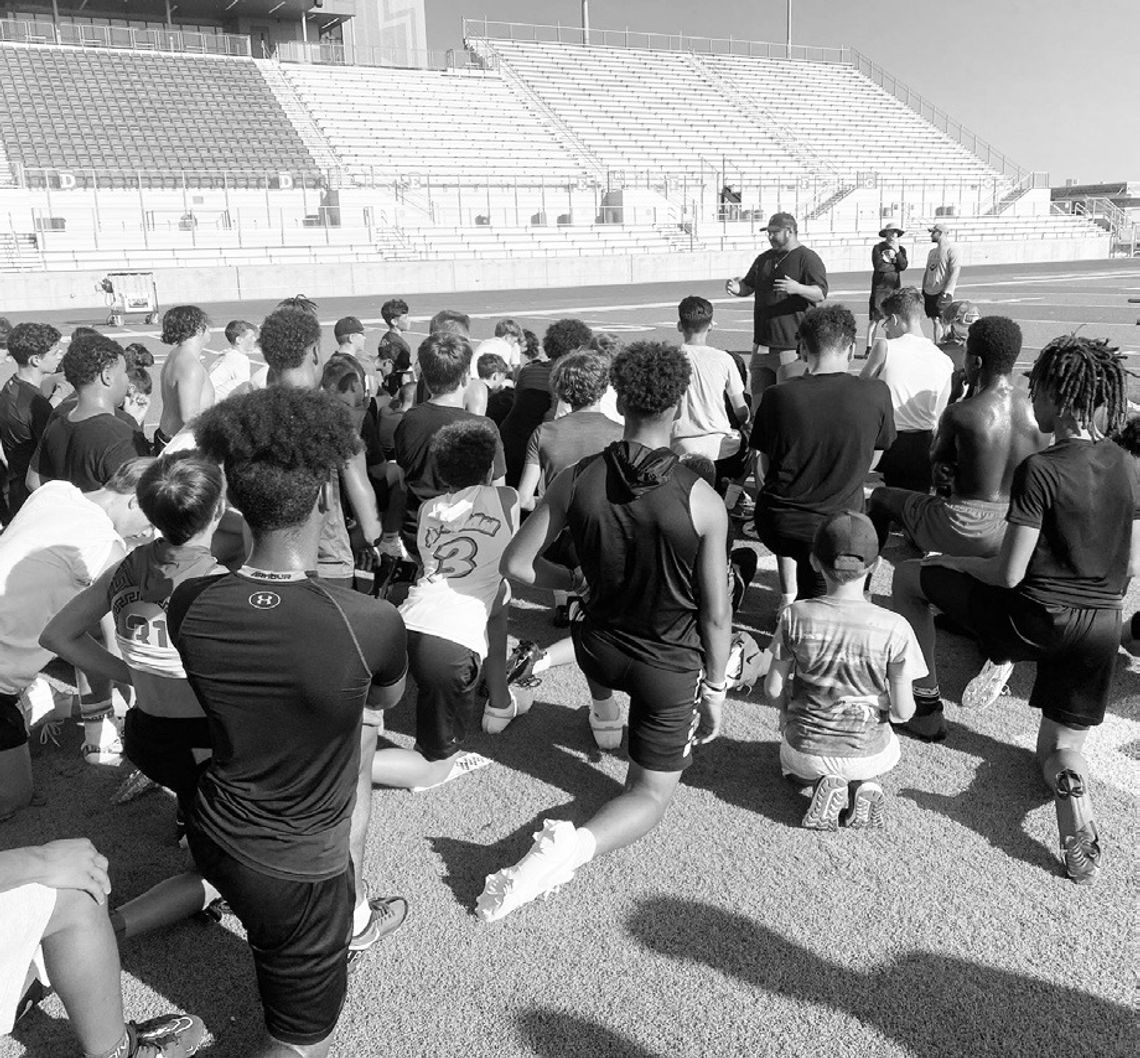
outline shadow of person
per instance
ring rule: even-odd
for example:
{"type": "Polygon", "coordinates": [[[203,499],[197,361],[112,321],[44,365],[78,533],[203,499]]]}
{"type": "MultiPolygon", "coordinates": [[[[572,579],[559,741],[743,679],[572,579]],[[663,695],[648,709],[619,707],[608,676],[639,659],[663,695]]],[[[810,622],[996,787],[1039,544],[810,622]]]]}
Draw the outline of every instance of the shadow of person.
{"type": "Polygon", "coordinates": [[[952,749],[981,759],[966,790],[950,795],[908,788],[900,789],[899,795],[926,809],[944,816],[976,832],[1007,855],[1035,867],[1057,871],[1059,862],[1056,856],[1023,830],[1023,820],[1029,812],[1052,800],[1051,792],[1044,782],[1032,751],[1006,743],[965,727],[955,726],[952,749]]]}
{"type": "Polygon", "coordinates": [[[431,848],[444,862],[446,869],[441,881],[452,891],[457,903],[473,913],[476,899],[482,891],[487,876],[518,861],[531,847],[534,834],[540,831],[546,818],[568,818],[580,822],[573,802],[565,802],[541,810],[527,822],[493,843],[481,844],[440,835],[427,837],[431,848]]]}
{"type": "Polygon", "coordinates": [[[693,762],[683,775],[682,785],[707,790],[728,803],[763,816],[780,825],[798,826],[806,808],[806,803],[795,788],[782,777],[779,759],[780,741],[733,740],[722,735],[712,742],[693,751],[693,762]]]}
{"type": "Polygon", "coordinates": [[[747,917],[706,904],[656,896],[641,901],[627,922],[629,933],[649,950],[677,960],[703,965],[782,998],[822,1005],[845,1013],[897,1042],[918,1058],[942,1058],[1079,1053],[1114,1058],[1135,1053],[1133,1011],[1086,992],[947,955],[917,951],[865,973],[827,960],[747,917]]]}
{"type": "Polygon", "coordinates": [[[515,1014],[518,1028],[531,1053],[541,1058],[645,1058],[658,1058],[658,1056],[642,1048],[626,1037],[603,1026],[576,1015],[549,1007],[534,1007],[515,1014]]]}

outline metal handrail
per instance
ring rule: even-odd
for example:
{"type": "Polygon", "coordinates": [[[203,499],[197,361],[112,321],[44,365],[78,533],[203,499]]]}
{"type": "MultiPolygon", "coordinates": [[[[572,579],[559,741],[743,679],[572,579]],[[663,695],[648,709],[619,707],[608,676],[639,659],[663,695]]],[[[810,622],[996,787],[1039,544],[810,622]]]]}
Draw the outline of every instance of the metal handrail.
{"type": "Polygon", "coordinates": [[[2,19],[0,23],[0,41],[16,43],[62,45],[83,47],[167,52],[237,57],[248,57],[252,54],[249,36],[162,28],[138,29],[126,26],[102,26],[63,22],[57,26],[50,22],[26,19],[2,19]]]}
{"type": "Polygon", "coordinates": [[[546,25],[463,18],[463,37],[533,42],[599,45],[643,50],[735,55],[759,58],[799,59],[822,62],[850,63],[849,49],[808,45],[799,45],[732,38],[718,38],[626,30],[594,29],[587,30],[575,25],[546,25]]]}
{"type": "Polygon", "coordinates": [[[463,51],[454,49],[442,50],[335,44],[295,41],[278,43],[275,57],[282,62],[319,65],[356,66],[435,70],[462,70],[484,73],[490,68],[472,63],[463,51]]]}

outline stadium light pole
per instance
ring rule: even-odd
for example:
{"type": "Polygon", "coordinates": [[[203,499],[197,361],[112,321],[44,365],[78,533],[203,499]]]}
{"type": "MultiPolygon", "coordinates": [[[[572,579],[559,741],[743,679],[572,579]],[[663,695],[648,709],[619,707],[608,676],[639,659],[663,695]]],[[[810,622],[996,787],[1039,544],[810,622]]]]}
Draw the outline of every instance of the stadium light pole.
{"type": "Polygon", "coordinates": [[[786,57],[790,58],[792,38],[792,0],[786,0],[786,45],[787,53],[786,57]]]}
{"type": "Polygon", "coordinates": [[[581,8],[582,12],[582,21],[583,43],[587,45],[590,43],[589,4],[589,0],[582,0],[581,8]]]}

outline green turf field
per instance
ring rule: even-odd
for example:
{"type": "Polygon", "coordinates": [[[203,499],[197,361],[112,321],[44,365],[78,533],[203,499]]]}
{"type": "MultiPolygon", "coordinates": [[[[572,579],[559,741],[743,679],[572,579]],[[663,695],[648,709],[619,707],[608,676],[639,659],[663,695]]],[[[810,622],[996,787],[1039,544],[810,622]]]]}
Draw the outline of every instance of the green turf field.
{"type": "MultiPolygon", "coordinates": [[[[797,827],[807,803],[779,778],[777,720],[759,692],[729,701],[722,738],[698,751],[665,823],[636,846],[585,867],[562,892],[488,927],[471,913],[485,875],[520,858],[544,817],[583,821],[620,787],[627,758],[595,750],[586,719],[588,693],[576,670],[548,673],[531,712],[497,736],[473,736],[470,748],[494,758],[496,764],[427,794],[376,790],[366,866],[374,894],[401,893],[412,902],[407,924],[378,947],[354,974],[333,1053],[348,1055],[631,1058],[746,1055],[861,1058],[1078,1055],[1101,1058],[1134,1054],[1135,892],[1140,743],[1140,663],[1121,654],[1107,720],[1088,740],[1105,864],[1096,886],[1079,888],[1061,877],[1052,804],[1031,761],[1036,718],[1026,705],[1034,668],[1018,666],[1006,696],[989,712],[965,715],[956,707],[962,688],[981,662],[972,642],[940,632],[939,661],[952,731],[938,747],[904,739],[902,763],[886,777],[889,828],[881,833],[818,834],[797,827]]],[[[34,746],[41,804],[0,826],[3,848],[87,834],[110,859],[117,903],[182,868],[185,855],[173,844],[173,801],[158,793],[118,808],[108,802],[123,772],[81,763],[74,726],[60,745],[34,746]]],[[[213,1037],[203,1054],[231,1058],[252,1054],[261,1029],[252,966],[236,919],[219,926],[191,922],[123,946],[123,989],[129,1018],[178,1007],[202,1015],[213,1037]]],[[[1092,267],[1015,272],[1017,285],[992,271],[976,297],[984,312],[1005,311],[1021,320],[1031,346],[1084,321],[1135,351],[1140,333],[1132,328],[1140,270],[1102,263],[1092,267]]],[[[529,326],[563,314],[664,335],[675,303],[690,287],[549,293],[527,305],[516,295],[469,295],[446,302],[496,317],[512,312],[529,326]]],[[[0,1057],[77,1053],[60,1006],[53,998],[0,1044],[0,1057]]],[[[774,561],[766,555],[737,621],[766,643],[776,605],[774,561]]],[[[555,641],[543,598],[523,595],[512,613],[513,636],[555,641]]],[[[726,348],[746,349],[749,305],[718,308],[726,348]]],[[[892,562],[911,554],[895,536],[874,579],[877,602],[887,600],[892,562]]],[[[409,700],[388,715],[391,741],[410,746],[413,718],[409,700]]],[[[256,322],[267,306],[219,306],[217,323],[242,313],[256,322]]],[[[445,302],[416,298],[412,311],[425,317],[445,302]]],[[[361,308],[320,306],[324,321],[361,308]]],[[[1124,611],[1140,605],[1135,587],[1124,611]]]]}

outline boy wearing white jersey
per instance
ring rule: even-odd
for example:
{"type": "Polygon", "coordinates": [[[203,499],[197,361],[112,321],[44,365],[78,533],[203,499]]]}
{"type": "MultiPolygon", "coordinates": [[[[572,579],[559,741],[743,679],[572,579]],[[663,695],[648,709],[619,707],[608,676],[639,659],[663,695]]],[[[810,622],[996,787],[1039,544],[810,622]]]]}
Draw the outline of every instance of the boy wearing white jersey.
{"type": "MultiPolygon", "coordinates": [[[[516,715],[506,683],[506,656],[489,656],[489,623],[505,624],[507,593],[499,571],[499,562],[519,523],[519,498],[515,489],[491,486],[499,435],[487,420],[469,418],[443,426],[431,440],[431,458],[448,491],[425,502],[419,513],[417,545],[425,569],[400,610],[408,632],[409,667],[417,685],[416,742],[413,751],[395,747],[378,749],[372,763],[373,783],[419,790],[431,788],[490,763],[484,756],[460,751],[465,735],[478,721],[474,715],[476,691],[484,663],[491,707],[516,715]]],[[[496,641],[505,642],[505,627],[496,641]]]]}
{"type": "Polygon", "coordinates": [[[887,339],[876,339],[861,375],[865,378],[880,378],[890,389],[897,437],[880,461],[878,468],[886,485],[926,493],[932,487],[932,469],[929,456],[935,430],[949,400],[954,366],[950,358],[922,333],[923,297],[915,287],[905,287],[883,301],[887,339]]]}

